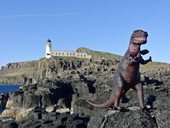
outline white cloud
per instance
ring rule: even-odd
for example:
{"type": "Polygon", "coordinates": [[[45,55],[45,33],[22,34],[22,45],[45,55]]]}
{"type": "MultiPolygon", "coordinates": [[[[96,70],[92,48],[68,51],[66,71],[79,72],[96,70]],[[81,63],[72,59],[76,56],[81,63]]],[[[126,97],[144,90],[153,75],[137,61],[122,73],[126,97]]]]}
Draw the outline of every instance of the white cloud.
{"type": "Polygon", "coordinates": [[[0,19],[11,18],[17,18],[32,17],[52,17],[67,16],[79,15],[88,14],[93,14],[93,12],[77,12],[73,13],[65,13],[51,14],[20,14],[6,15],[0,15],[0,19]]]}

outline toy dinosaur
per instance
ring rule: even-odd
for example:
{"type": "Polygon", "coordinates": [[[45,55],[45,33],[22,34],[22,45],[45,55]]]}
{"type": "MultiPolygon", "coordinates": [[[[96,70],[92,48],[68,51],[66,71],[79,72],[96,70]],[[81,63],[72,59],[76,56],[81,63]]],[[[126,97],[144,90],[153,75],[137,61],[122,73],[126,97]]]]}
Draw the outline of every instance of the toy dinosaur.
{"type": "Polygon", "coordinates": [[[144,100],[143,87],[141,84],[140,80],[140,76],[139,72],[140,64],[146,64],[152,60],[151,56],[149,59],[145,60],[143,59],[141,55],[144,55],[150,52],[146,49],[144,50],[140,50],[140,48],[142,44],[146,44],[148,35],[147,32],[144,31],[139,29],[134,31],[133,32],[131,36],[129,45],[128,49],[118,65],[116,72],[114,75],[113,79],[114,81],[113,85],[115,88],[112,93],[109,100],[104,103],[98,104],[88,101],[87,102],[93,106],[99,108],[110,108],[114,107],[117,110],[121,110],[121,108],[119,106],[119,102],[121,97],[124,96],[127,91],[132,88],[133,89],[137,91],[137,94],[140,106],[142,109],[146,109],[145,105],[144,104],[144,100]]]}

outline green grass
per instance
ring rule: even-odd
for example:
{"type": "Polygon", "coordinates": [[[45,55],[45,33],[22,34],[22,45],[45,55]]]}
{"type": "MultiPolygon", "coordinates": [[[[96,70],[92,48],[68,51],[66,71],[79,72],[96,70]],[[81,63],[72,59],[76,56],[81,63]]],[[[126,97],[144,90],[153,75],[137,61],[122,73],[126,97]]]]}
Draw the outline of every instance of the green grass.
{"type": "Polygon", "coordinates": [[[158,62],[151,62],[145,65],[141,65],[140,71],[142,72],[146,72],[156,69],[160,69],[160,71],[163,67],[165,69],[166,68],[170,68],[170,64],[158,62]]]}
{"type": "Polygon", "coordinates": [[[94,58],[97,57],[101,57],[102,58],[103,57],[109,59],[116,58],[114,59],[120,60],[121,56],[118,55],[105,52],[96,51],[92,51],[92,53],[91,53],[94,58]]]}
{"type": "Polygon", "coordinates": [[[33,75],[33,71],[34,72],[36,71],[33,69],[19,69],[15,71],[11,71],[7,72],[2,76],[0,77],[9,77],[20,76],[24,76],[29,77],[33,75]]]}

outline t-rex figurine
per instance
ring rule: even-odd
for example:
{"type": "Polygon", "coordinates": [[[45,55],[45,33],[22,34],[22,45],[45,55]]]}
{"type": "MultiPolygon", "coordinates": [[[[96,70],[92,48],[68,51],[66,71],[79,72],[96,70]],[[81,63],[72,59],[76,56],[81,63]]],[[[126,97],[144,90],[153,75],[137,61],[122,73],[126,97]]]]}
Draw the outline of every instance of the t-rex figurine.
{"type": "Polygon", "coordinates": [[[140,48],[140,47],[142,44],[146,44],[147,40],[147,36],[148,36],[147,32],[144,31],[139,29],[134,31],[131,36],[129,45],[128,49],[118,65],[116,72],[113,79],[114,81],[113,86],[116,86],[115,90],[113,90],[109,100],[104,103],[98,104],[93,103],[89,101],[86,101],[90,104],[95,107],[100,108],[109,108],[113,107],[117,110],[121,110],[121,108],[119,106],[119,102],[121,97],[124,96],[127,91],[132,88],[133,89],[137,91],[137,94],[139,101],[141,109],[146,109],[145,105],[144,104],[144,100],[143,87],[141,84],[140,80],[140,76],[139,72],[140,64],[146,64],[151,61],[152,61],[151,56],[149,59],[145,60],[143,59],[141,55],[144,55],[150,52],[147,50],[146,49],[141,51],[140,48]]]}

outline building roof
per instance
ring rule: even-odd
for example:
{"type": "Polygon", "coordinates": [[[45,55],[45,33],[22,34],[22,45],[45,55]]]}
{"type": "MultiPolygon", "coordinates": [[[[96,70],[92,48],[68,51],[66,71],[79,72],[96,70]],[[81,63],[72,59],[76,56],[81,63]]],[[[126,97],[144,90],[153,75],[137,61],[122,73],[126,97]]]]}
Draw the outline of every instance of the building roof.
{"type": "Polygon", "coordinates": [[[47,42],[51,43],[51,41],[52,40],[48,39],[47,42]]]}

